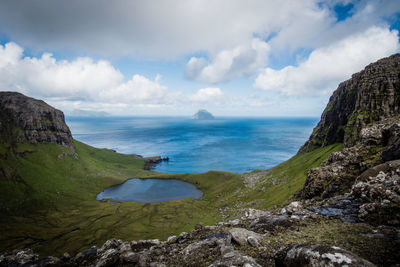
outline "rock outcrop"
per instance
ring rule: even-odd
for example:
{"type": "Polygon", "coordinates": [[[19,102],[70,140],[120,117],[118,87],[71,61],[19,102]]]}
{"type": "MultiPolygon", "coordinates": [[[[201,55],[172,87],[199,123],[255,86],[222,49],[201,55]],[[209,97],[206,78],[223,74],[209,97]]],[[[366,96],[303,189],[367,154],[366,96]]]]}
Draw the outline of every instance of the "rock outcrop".
{"type": "Polygon", "coordinates": [[[383,224],[400,226],[400,160],[394,160],[376,166],[367,170],[358,177],[355,184],[353,186],[349,197],[351,197],[361,204],[358,211],[358,216],[360,220],[376,224],[383,224]]]}
{"type": "Polygon", "coordinates": [[[371,267],[375,266],[375,265],[361,258],[354,254],[344,250],[337,247],[333,247],[310,244],[297,244],[295,245],[291,245],[282,249],[278,252],[276,257],[275,264],[277,267],[292,266],[308,266],[312,267],[327,266],[337,267],[342,266],[360,266],[371,267]]]}
{"type": "Polygon", "coordinates": [[[303,189],[296,193],[297,197],[308,199],[316,197],[327,198],[337,195],[348,193],[360,175],[367,170],[387,161],[399,159],[399,152],[398,148],[400,141],[399,131],[400,125],[400,117],[393,117],[367,127],[361,129],[358,138],[359,142],[354,146],[345,148],[341,151],[332,153],[319,167],[311,169],[307,176],[303,189]]]}
{"type": "Polygon", "coordinates": [[[320,121],[313,131],[308,141],[300,148],[299,153],[311,151],[316,148],[336,143],[344,143],[345,147],[350,147],[356,144],[359,140],[359,136],[360,130],[371,123],[379,121],[400,114],[400,54],[396,54],[380,60],[367,66],[363,71],[352,75],[351,79],[341,83],[331,97],[328,104],[323,113],[320,121]]]}
{"type": "Polygon", "coordinates": [[[320,121],[308,140],[299,151],[299,153],[310,151],[318,147],[338,143],[344,143],[344,150],[334,153],[318,167],[313,169],[309,172],[303,189],[296,193],[297,197],[304,199],[320,198],[324,199],[349,193],[358,178],[363,172],[385,162],[400,159],[400,54],[396,54],[387,58],[382,59],[369,65],[362,71],[353,75],[351,79],[340,84],[338,88],[333,94],[322,116],[320,121]]]}
{"type": "MultiPolygon", "coordinates": [[[[0,254],[0,266],[150,266],[215,266],[243,266],[248,267],[273,266],[376,266],[367,260],[346,249],[324,244],[306,243],[294,244],[285,240],[283,237],[292,238],[293,234],[298,233],[298,228],[316,219],[318,223],[324,220],[323,216],[306,209],[299,203],[292,203],[281,211],[274,213],[250,209],[239,219],[210,226],[199,226],[191,232],[184,232],[177,236],[172,236],[165,241],[153,240],[143,240],[126,242],[115,239],[108,240],[100,247],[92,247],[71,256],[67,253],[60,257],[51,257],[41,258],[29,249],[0,254]],[[276,245],[272,240],[279,241],[276,245]]],[[[394,236],[394,240],[399,241],[395,233],[387,229],[383,231],[377,230],[376,233],[380,235],[384,243],[394,236]]],[[[380,265],[390,265],[399,258],[395,256],[380,263],[380,265]]],[[[388,244],[386,253],[393,253],[396,249],[388,244]]],[[[376,237],[365,236],[365,242],[372,240],[376,237]]],[[[369,244],[366,248],[369,252],[371,248],[369,244]]]]}
{"type": "Polygon", "coordinates": [[[41,143],[54,143],[72,148],[74,147],[71,132],[66,124],[63,112],[54,108],[42,101],[31,98],[19,93],[13,92],[0,92],[0,141],[11,144],[16,142],[41,143]]]}

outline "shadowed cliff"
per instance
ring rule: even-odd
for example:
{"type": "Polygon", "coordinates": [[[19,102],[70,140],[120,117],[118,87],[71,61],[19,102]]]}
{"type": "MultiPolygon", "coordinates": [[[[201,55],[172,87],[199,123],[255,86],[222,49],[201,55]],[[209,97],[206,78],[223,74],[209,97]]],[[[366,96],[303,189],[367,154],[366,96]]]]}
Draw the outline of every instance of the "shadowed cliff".
{"type": "Polygon", "coordinates": [[[54,108],[42,101],[31,98],[16,92],[0,92],[0,141],[8,143],[29,143],[33,144],[40,143],[52,143],[61,145],[72,148],[74,147],[71,132],[66,124],[63,112],[54,108]]]}
{"type": "Polygon", "coordinates": [[[360,130],[364,127],[372,123],[400,114],[400,54],[396,54],[380,60],[367,66],[363,71],[353,74],[351,79],[341,83],[331,97],[327,106],[323,112],[320,121],[313,131],[309,139],[300,149],[298,153],[309,152],[316,148],[330,145],[336,143],[344,143],[345,147],[353,146],[359,139],[360,130]]]}

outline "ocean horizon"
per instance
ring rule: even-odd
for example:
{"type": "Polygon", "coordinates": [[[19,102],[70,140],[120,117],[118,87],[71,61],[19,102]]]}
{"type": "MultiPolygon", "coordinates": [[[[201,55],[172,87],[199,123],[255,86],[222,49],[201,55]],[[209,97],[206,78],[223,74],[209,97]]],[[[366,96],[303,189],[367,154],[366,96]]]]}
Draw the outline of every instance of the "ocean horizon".
{"type": "Polygon", "coordinates": [[[209,171],[225,171],[239,173],[268,169],[286,160],[295,155],[300,147],[309,137],[319,118],[315,117],[218,117],[212,120],[195,120],[190,117],[164,116],[116,117],[112,116],[102,117],[88,117],[66,116],[66,121],[70,128],[74,138],[95,147],[112,149],[120,153],[141,155],[145,157],[154,156],[168,157],[170,161],[165,161],[156,165],[153,170],[168,173],[201,173],[209,171]]]}

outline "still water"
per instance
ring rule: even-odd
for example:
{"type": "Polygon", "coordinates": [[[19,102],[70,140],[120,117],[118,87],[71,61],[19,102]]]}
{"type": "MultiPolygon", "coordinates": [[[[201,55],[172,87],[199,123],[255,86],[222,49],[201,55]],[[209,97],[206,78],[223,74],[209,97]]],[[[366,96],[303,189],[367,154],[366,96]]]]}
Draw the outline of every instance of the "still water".
{"type": "Polygon", "coordinates": [[[142,179],[134,178],[128,180],[122,184],[108,188],[98,194],[96,198],[97,200],[101,200],[105,199],[109,200],[126,201],[132,201],[144,203],[152,203],[177,199],[182,199],[187,198],[198,199],[202,197],[203,193],[201,190],[197,189],[195,185],[182,181],[171,179],[142,179]]]}

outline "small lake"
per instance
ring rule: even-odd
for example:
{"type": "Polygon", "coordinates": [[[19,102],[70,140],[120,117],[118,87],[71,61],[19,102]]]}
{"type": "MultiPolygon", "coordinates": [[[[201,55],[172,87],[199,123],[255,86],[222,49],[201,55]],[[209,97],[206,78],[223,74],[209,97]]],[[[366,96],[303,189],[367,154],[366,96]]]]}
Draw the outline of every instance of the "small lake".
{"type": "Polygon", "coordinates": [[[195,185],[182,181],[171,179],[142,179],[134,178],[128,180],[122,184],[108,188],[98,194],[96,198],[98,200],[108,199],[120,201],[132,201],[144,203],[153,203],[178,199],[190,198],[194,199],[198,199],[202,197],[203,193],[201,190],[197,189],[195,185]]]}

